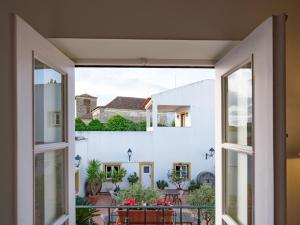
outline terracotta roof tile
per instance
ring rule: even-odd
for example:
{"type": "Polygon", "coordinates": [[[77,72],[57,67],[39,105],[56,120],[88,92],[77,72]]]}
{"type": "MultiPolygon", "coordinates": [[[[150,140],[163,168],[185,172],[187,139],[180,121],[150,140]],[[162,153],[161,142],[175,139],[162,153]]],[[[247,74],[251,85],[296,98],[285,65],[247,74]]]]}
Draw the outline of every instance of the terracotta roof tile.
{"type": "Polygon", "coordinates": [[[145,110],[144,106],[143,105],[146,100],[145,98],[126,97],[121,97],[119,96],[113,99],[113,100],[103,107],[103,108],[107,108],[124,109],[141,110],[145,110]]]}

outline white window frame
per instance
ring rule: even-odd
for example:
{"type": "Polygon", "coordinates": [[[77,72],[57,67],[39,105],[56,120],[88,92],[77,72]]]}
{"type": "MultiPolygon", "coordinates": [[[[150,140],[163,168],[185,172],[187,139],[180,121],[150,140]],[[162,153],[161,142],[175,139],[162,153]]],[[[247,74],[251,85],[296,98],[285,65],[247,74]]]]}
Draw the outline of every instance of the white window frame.
{"type": "Polygon", "coordinates": [[[74,148],[75,144],[74,125],[74,101],[75,96],[74,91],[75,86],[74,79],[74,63],[37,32],[21,18],[15,15],[14,20],[15,27],[16,53],[16,99],[16,116],[17,126],[16,155],[16,182],[17,186],[16,191],[16,209],[17,213],[16,224],[29,225],[34,224],[34,212],[35,208],[34,203],[34,197],[35,193],[34,186],[35,154],[61,149],[65,149],[65,172],[66,170],[65,178],[66,182],[65,187],[67,191],[65,195],[65,200],[66,214],[57,219],[54,225],[69,224],[75,224],[75,187],[74,148]],[[65,96],[66,100],[64,106],[65,110],[64,119],[65,128],[63,132],[65,136],[65,140],[59,143],[35,144],[34,135],[34,90],[33,86],[34,82],[33,78],[34,72],[34,58],[44,63],[57,71],[63,75],[67,75],[66,78],[65,96]]]}

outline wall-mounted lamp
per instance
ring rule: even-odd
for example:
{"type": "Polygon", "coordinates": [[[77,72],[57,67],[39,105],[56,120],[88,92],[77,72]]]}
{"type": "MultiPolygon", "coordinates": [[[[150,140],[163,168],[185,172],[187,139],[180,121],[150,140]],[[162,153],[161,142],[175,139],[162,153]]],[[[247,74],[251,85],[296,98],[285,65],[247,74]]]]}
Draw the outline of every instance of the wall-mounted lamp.
{"type": "Polygon", "coordinates": [[[209,151],[209,153],[206,153],[206,161],[209,157],[213,157],[215,152],[214,148],[210,148],[209,151]]]}
{"type": "Polygon", "coordinates": [[[81,136],[75,136],[75,141],[78,141],[87,140],[88,138],[81,136]]]}
{"type": "Polygon", "coordinates": [[[77,154],[75,157],[75,164],[76,168],[79,168],[81,161],[82,157],[81,156],[77,154]]]}
{"type": "Polygon", "coordinates": [[[185,114],[187,118],[189,114],[189,113],[187,111],[185,114]]]}
{"type": "Polygon", "coordinates": [[[133,151],[129,148],[127,152],[129,160],[130,163],[131,160],[132,152],[133,151]]]}

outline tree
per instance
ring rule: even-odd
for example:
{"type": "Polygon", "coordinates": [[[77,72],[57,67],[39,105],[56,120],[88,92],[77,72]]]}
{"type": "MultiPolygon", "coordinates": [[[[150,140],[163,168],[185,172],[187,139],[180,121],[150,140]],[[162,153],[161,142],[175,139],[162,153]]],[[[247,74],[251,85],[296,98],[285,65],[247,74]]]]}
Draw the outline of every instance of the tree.
{"type": "Polygon", "coordinates": [[[122,181],[125,176],[127,172],[125,169],[121,168],[117,170],[113,170],[111,173],[110,171],[111,175],[111,181],[115,187],[115,192],[118,192],[120,190],[119,183],[122,182],[122,181]]]}
{"type": "Polygon", "coordinates": [[[170,171],[168,171],[167,177],[168,175],[169,182],[175,185],[177,189],[182,189],[184,184],[186,180],[186,178],[181,176],[180,175],[180,171],[177,171],[174,169],[170,171]]]}
{"type": "Polygon", "coordinates": [[[114,115],[116,116],[112,116],[107,122],[106,125],[106,129],[109,131],[126,131],[135,130],[135,125],[133,121],[128,120],[120,115],[114,115]]]}
{"type": "Polygon", "coordinates": [[[75,121],[75,131],[86,131],[87,129],[87,125],[83,122],[81,118],[76,118],[75,121]]]}
{"type": "MultiPolygon", "coordinates": [[[[187,202],[191,205],[198,206],[211,206],[211,208],[205,208],[201,210],[200,214],[201,218],[205,220],[207,225],[208,224],[214,224],[214,219],[215,214],[214,210],[215,200],[215,189],[208,185],[201,185],[200,188],[196,189],[193,191],[191,193],[187,198],[187,202]]],[[[193,212],[196,213],[197,215],[197,212],[193,212]]]]}
{"type": "Polygon", "coordinates": [[[101,120],[96,119],[92,119],[94,120],[91,120],[89,124],[87,126],[87,130],[90,131],[103,131],[105,130],[105,126],[104,124],[99,121],[101,120]]]}

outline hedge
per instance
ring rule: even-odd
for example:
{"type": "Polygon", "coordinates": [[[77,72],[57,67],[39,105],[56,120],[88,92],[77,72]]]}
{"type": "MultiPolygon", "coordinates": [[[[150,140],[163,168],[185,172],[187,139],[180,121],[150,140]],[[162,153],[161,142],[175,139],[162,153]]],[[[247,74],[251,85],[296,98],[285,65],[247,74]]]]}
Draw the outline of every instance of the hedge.
{"type": "Polygon", "coordinates": [[[134,122],[123,117],[119,115],[115,115],[110,118],[107,122],[108,123],[101,123],[101,121],[97,119],[94,119],[87,124],[86,124],[81,120],[83,119],[77,118],[75,120],[75,130],[78,131],[146,131],[146,123],[145,121],[139,122],[134,122]]]}

